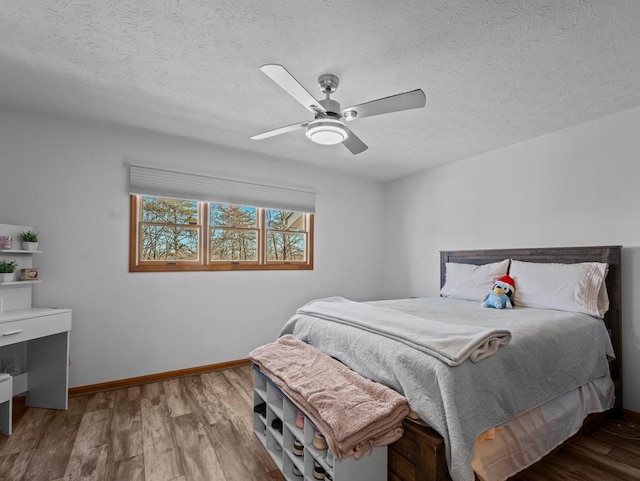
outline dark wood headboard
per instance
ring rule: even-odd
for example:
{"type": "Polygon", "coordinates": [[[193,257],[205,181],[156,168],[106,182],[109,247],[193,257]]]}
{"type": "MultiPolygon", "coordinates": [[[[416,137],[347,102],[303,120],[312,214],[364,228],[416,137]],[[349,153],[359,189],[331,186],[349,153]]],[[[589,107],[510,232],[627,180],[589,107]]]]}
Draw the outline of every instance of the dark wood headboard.
{"type": "Polygon", "coordinates": [[[622,407],[622,359],[621,306],[621,246],[591,246],[585,247],[528,248],[506,249],[440,251],[440,286],[444,285],[446,273],[446,262],[480,265],[510,259],[529,262],[560,263],[599,262],[607,263],[609,267],[606,283],[610,304],[609,309],[605,316],[604,321],[610,333],[614,350],[617,356],[615,360],[611,362],[611,375],[616,387],[616,403],[614,409],[620,414],[622,407]]]}

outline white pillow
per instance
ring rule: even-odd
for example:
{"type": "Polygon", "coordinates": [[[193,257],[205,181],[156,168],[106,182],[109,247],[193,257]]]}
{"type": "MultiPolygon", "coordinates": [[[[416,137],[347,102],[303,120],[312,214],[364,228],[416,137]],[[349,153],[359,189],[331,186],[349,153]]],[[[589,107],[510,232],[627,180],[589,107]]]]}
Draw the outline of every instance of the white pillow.
{"type": "Polygon", "coordinates": [[[591,262],[571,264],[549,263],[534,263],[511,260],[509,275],[515,280],[515,292],[513,300],[516,306],[542,308],[583,313],[596,317],[603,318],[609,306],[609,302],[605,282],[608,267],[606,263],[591,262]]]}
{"type": "Polygon", "coordinates": [[[453,263],[446,263],[445,283],[440,292],[441,296],[461,299],[481,301],[491,290],[496,280],[507,273],[509,264],[509,258],[499,262],[481,265],[453,263]]]}

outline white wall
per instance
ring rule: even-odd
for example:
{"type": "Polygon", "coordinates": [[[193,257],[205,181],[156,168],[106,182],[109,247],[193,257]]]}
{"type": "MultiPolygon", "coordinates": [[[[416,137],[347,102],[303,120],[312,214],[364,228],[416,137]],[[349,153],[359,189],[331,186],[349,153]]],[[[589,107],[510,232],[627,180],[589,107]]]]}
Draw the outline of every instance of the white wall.
{"type": "Polygon", "coordinates": [[[640,412],[640,298],[637,294],[640,275],[640,155],[640,109],[634,109],[619,114],[458,162],[436,168],[386,185],[385,200],[387,224],[384,297],[437,295],[439,288],[439,250],[474,248],[578,246],[585,245],[622,245],[623,391],[625,408],[640,412]]]}
{"type": "Polygon", "coordinates": [[[34,287],[34,305],[73,308],[70,381],[72,387],[245,358],[250,349],[275,339],[285,321],[303,303],[314,298],[338,294],[360,300],[379,298],[382,292],[382,265],[374,262],[383,248],[381,240],[383,187],[378,184],[350,179],[302,164],[255,157],[201,143],[147,132],[93,126],[8,110],[0,111],[0,223],[32,225],[40,235],[40,248],[45,252],[34,259],[44,283],[34,287]],[[318,192],[315,226],[315,267],[314,271],[154,273],[128,273],[129,201],[125,158],[188,171],[309,188],[318,192]]]}

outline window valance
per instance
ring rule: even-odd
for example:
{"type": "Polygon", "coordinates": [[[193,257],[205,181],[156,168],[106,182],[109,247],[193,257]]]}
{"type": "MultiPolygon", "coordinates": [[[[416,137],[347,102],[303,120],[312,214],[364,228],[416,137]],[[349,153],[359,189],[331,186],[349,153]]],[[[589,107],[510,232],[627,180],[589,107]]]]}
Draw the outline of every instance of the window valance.
{"type": "Polygon", "coordinates": [[[315,203],[316,193],[294,188],[276,186],[244,181],[173,171],[168,169],[129,164],[129,194],[148,195],[194,200],[215,202],[311,213],[315,213],[315,203]]]}

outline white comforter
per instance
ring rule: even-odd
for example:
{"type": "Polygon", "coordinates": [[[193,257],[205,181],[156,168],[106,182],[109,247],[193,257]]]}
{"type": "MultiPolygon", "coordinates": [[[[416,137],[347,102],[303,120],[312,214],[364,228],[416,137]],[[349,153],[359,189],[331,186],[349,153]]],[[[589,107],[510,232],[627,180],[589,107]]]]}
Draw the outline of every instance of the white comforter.
{"type": "Polygon", "coordinates": [[[503,424],[561,394],[598,378],[609,375],[607,355],[613,357],[613,349],[603,322],[587,315],[530,308],[503,310],[481,308],[477,302],[440,298],[415,299],[372,302],[367,304],[395,310],[427,319],[510,331],[511,343],[502,347],[493,355],[477,363],[465,362],[452,368],[436,357],[430,356],[399,340],[372,333],[354,326],[299,313],[293,316],[284,327],[281,334],[289,333],[338,359],[363,376],[390,386],[406,396],[413,410],[441,434],[445,441],[450,474],[454,481],[471,481],[475,478],[471,466],[475,439],[486,429],[503,424]]]}

